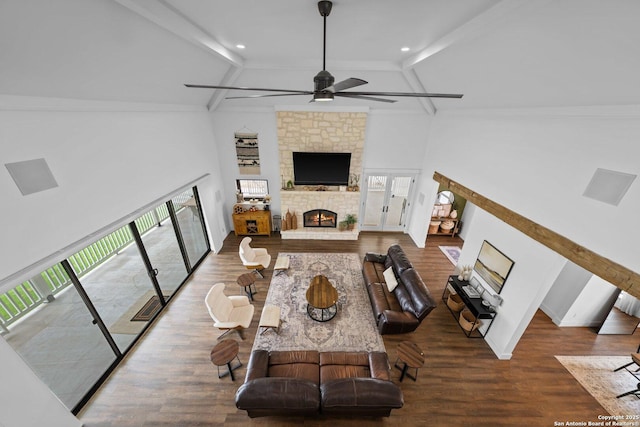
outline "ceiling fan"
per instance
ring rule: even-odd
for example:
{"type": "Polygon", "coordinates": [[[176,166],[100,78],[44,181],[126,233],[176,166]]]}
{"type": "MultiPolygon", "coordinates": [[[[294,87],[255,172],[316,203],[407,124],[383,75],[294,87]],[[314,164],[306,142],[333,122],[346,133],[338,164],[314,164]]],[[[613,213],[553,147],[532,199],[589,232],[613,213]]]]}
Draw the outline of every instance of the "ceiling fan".
{"type": "Polygon", "coordinates": [[[303,95],[313,95],[311,102],[332,101],[335,96],[363,99],[382,102],[392,103],[397,101],[391,99],[379,98],[388,96],[392,97],[439,98],[463,98],[461,94],[427,93],[393,92],[344,91],[368,83],[367,81],[357,78],[349,78],[334,84],[334,78],[326,69],[326,19],[332,8],[332,1],[322,0],[318,2],[318,9],[324,21],[323,30],[323,69],[314,78],[314,91],[267,88],[237,87],[231,86],[209,85],[185,84],[186,87],[194,88],[217,89],[272,92],[281,92],[279,93],[271,94],[225,97],[227,99],[254,98],[303,95]]]}

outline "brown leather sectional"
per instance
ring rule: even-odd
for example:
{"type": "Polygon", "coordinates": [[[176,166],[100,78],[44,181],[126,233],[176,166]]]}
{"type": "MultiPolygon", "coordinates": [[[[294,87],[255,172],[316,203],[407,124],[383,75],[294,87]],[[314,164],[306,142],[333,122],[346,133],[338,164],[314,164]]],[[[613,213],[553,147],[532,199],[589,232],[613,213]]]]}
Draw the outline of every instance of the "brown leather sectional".
{"type": "Polygon", "coordinates": [[[306,351],[274,351],[256,350],[251,353],[244,384],[237,390],[235,398],[237,408],[247,411],[249,417],[274,416],[310,416],[314,415],[365,416],[378,417],[389,416],[392,409],[402,408],[404,402],[402,392],[390,379],[390,367],[386,352],[320,352],[312,350],[306,351]]]}
{"type": "Polygon", "coordinates": [[[387,254],[379,254],[367,253],[363,262],[363,273],[364,279],[380,334],[398,334],[414,331],[425,317],[437,306],[428,289],[400,246],[396,244],[389,247],[387,254]],[[388,267],[392,267],[399,285],[393,291],[389,293],[383,273],[388,267]]]}

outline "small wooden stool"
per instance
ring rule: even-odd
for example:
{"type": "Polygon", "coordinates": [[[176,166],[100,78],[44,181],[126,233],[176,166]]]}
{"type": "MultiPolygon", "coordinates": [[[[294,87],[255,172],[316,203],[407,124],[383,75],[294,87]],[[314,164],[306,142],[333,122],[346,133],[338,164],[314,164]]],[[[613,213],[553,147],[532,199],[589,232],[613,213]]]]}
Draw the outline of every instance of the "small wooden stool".
{"type": "Polygon", "coordinates": [[[262,329],[260,333],[261,335],[270,329],[272,329],[277,333],[279,333],[280,319],[280,308],[276,306],[269,305],[265,305],[263,309],[259,323],[259,329],[262,329]]]}
{"type": "Polygon", "coordinates": [[[417,377],[418,369],[422,367],[425,361],[424,354],[420,348],[414,343],[407,341],[403,341],[398,345],[397,352],[397,358],[394,366],[402,371],[399,381],[401,382],[405,376],[410,378],[415,381],[417,377]],[[413,376],[407,372],[409,367],[415,369],[415,375],[413,376]],[[404,366],[398,366],[398,362],[402,363],[404,366]]]}
{"type": "Polygon", "coordinates": [[[218,368],[218,377],[221,378],[228,374],[233,382],[235,379],[232,371],[242,366],[242,365],[238,357],[239,345],[237,341],[231,340],[223,340],[216,345],[212,350],[210,356],[211,362],[218,368]],[[229,371],[220,374],[219,366],[227,365],[229,371]],[[234,359],[238,359],[238,364],[232,367],[231,363],[234,359]]]}
{"type": "Polygon", "coordinates": [[[237,278],[237,282],[239,286],[243,287],[245,292],[251,301],[253,301],[253,295],[257,292],[254,285],[256,279],[254,273],[244,273],[237,278]],[[254,289],[251,287],[254,286],[254,289]]]}

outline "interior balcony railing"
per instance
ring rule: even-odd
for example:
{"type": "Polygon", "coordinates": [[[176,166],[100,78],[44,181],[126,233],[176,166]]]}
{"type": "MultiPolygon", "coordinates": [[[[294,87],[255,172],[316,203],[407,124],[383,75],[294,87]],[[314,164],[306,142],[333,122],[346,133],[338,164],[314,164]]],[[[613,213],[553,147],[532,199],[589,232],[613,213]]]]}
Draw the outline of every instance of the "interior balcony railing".
{"type": "MultiPolygon", "coordinates": [[[[72,284],[68,276],[60,264],[57,264],[30,279],[5,292],[0,294],[0,334],[8,334],[8,326],[15,322],[44,303],[55,299],[56,294],[72,284]]],[[[135,241],[128,226],[122,227],[67,258],[80,278],[107,260],[135,241]]],[[[135,222],[140,234],[145,234],[170,216],[166,205],[162,204],[136,219],[135,222]]],[[[185,200],[176,206],[176,212],[184,208],[185,200]]]]}

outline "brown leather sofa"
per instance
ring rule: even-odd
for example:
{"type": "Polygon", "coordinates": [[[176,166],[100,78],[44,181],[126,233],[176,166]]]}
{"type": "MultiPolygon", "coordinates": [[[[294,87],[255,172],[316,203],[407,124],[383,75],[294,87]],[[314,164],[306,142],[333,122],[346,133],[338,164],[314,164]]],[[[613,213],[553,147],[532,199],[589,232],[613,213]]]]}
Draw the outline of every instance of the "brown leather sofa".
{"type": "Polygon", "coordinates": [[[320,414],[338,416],[367,416],[376,417],[389,416],[392,409],[402,408],[404,402],[401,389],[390,380],[390,368],[386,352],[334,352],[302,351],[276,351],[256,350],[251,353],[244,384],[236,392],[235,399],[237,408],[247,411],[249,417],[274,416],[312,416],[320,414]]]}
{"type": "Polygon", "coordinates": [[[363,276],[380,334],[396,334],[414,331],[425,317],[437,306],[428,289],[400,246],[396,244],[389,247],[386,255],[367,253],[363,262],[363,276]],[[383,273],[388,267],[392,267],[398,284],[393,292],[389,292],[383,273]]]}

